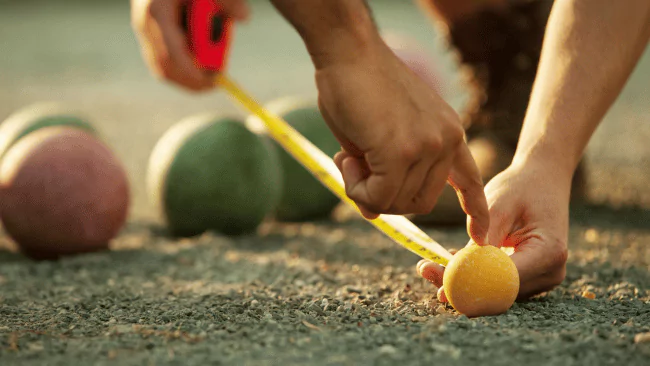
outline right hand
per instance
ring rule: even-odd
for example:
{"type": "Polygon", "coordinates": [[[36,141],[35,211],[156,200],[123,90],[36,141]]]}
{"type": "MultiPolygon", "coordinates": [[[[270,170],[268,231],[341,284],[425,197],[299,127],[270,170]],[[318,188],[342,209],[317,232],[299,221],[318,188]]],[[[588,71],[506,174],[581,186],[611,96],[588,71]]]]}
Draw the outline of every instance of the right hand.
{"type": "Polygon", "coordinates": [[[344,149],[334,159],[342,173],[348,195],[358,206],[366,218],[376,218],[378,214],[426,214],[432,210],[447,181],[457,190],[463,209],[468,215],[468,231],[473,240],[482,246],[489,226],[488,208],[479,171],[464,140],[464,132],[457,114],[440,96],[404,65],[382,41],[377,41],[364,50],[350,51],[360,55],[357,59],[320,66],[316,75],[321,112],[344,149]]]}
{"type": "MultiPolygon", "coordinates": [[[[180,17],[181,7],[185,0],[131,0],[131,22],[140,43],[145,60],[153,74],[160,78],[174,83],[189,90],[198,91],[214,88],[214,78],[210,72],[201,69],[195,64],[187,42],[187,37],[181,26],[180,17]]],[[[219,0],[219,4],[223,7],[225,12],[236,21],[245,21],[249,16],[250,10],[245,0],[219,0]]]]}

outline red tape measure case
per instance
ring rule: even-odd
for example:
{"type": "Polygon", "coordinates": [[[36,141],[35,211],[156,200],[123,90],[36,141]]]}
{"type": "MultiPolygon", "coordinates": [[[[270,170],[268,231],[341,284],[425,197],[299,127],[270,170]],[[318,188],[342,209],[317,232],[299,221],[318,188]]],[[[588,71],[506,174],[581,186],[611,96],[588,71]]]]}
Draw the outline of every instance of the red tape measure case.
{"type": "Polygon", "coordinates": [[[183,23],[188,35],[188,40],[191,52],[194,54],[195,60],[200,67],[216,72],[226,71],[227,57],[231,41],[233,25],[231,20],[223,11],[222,7],[214,0],[189,0],[187,3],[183,13],[183,23]]]}

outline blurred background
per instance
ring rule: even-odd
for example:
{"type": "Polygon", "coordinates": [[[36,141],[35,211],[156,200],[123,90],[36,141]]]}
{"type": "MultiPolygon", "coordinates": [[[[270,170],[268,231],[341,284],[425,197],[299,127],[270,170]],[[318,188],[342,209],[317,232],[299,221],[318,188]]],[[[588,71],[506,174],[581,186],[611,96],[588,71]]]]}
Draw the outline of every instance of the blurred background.
{"type": "MultiPolygon", "coordinates": [[[[222,93],[217,91],[199,95],[186,92],[152,77],[141,57],[137,41],[130,28],[129,0],[61,0],[35,1],[0,0],[0,121],[16,110],[32,103],[46,101],[62,101],[88,114],[126,166],[130,176],[133,194],[132,219],[152,219],[154,215],[145,194],[144,178],[149,154],[157,141],[166,129],[184,117],[207,111],[245,114],[222,93]]],[[[587,154],[590,163],[591,195],[594,201],[618,205],[636,205],[650,207],[650,144],[650,50],[647,50],[623,92],[590,143],[587,154]]],[[[249,23],[238,26],[231,55],[230,75],[262,102],[291,95],[316,96],[311,62],[299,37],[267,0],[251,0],[253,18],[249,23]]],[[[465,99],[457,77],[455,63],[426,17],[411,1],[370,0],[379,27],[412,37],[431,55],[444,81],[445,98],[460,111],[465,99]]]]}

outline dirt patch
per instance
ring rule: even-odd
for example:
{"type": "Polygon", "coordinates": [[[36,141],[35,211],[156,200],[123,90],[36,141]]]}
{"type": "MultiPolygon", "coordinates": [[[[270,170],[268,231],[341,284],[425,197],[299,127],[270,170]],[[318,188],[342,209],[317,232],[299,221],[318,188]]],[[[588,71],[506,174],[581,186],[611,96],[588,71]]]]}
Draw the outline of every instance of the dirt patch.
{"type": "MultiPolygon", "coordinates": [[[[68,258],[57,262],[32,262],[6,250],[0,257],[0,355],[6,364],[29,364],[68,365],[93,360],[97,364],[292,364],[337,365],[342,364],[419,364],[431,362],[462,365],[479,360],[485,365],[506,365],[523,362],[532,365],[561,364],[645,364],[650,354],[650,345],[644,333],[650,332],[650,247],[642,244],[650,238],[650,229],[626,229],[624,219],[618,229],[574,224],[567,280],[561,287],[531,301],[517,304],[505,315],[470,320],[436,301],[434,288],[414,274],[415,256],[392,243],[365,222],[356,220],[342,223],[325,222],[296,225],[266,224],[258,235],[236,238],[208,234],[189,240],[174,241],[158,234],[157,228],[148,223],[132,223],[109,252],[68,258]]],[[[428,232],[439,241],[459,248],[467,238],[462,229],[428,232]]],[[[613,213],[602,208],[591,219],[610,222],[613,213]]]]}

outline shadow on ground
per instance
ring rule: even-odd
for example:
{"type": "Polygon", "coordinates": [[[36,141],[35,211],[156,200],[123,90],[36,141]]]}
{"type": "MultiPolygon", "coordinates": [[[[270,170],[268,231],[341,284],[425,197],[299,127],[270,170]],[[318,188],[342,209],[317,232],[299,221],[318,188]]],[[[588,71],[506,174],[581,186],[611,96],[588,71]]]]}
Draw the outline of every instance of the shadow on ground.
{"type": "Polygon", "coordinates": [[[571,223],[576,225],[585,226],[596,226],[602,229],[613,229],[617,230],[632,229],[650,231],[650,208],[642,206],[624,205],[615,206],[610,204],[585,204],[572,207],[571,212],[571,223]]]}

